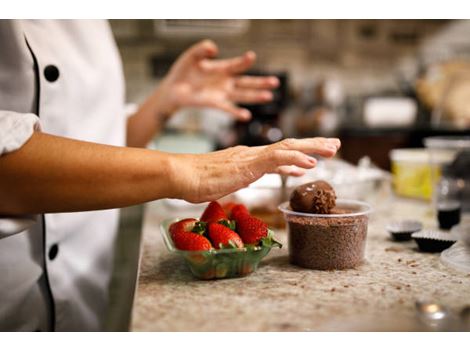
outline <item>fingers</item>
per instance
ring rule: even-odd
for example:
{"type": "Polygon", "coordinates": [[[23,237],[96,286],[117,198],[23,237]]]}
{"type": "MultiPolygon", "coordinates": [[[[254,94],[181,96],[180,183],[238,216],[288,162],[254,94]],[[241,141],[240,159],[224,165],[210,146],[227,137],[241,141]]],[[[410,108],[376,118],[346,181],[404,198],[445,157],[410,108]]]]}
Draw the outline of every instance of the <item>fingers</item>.
{"type": "Polygon", "coordinates": [[[251,51],[247,51],[244,55],[237,57],[229,59],[219,60],[204,60],[200,62],[199,66],[202,70],[210,73],[235,74],[239,74],[245,71],[252,66],[256,59],[256,54],[251,51]]]}
{"type": "Polygon", "coordinates": [[[295,177],[303,176],[306,172],[306,170],[302,168],[300,168],[294,165],[284,165],[286,166],[281,166],[276,169],[276,173],[277,173],[288,176],[297,176],[295,177]]]}
{"type": "Polygon", "coordinates": [[[308,154],[315,154],[320,155],[326,157],[330,157],[334,156],[341,145],[340,139],[334,138],[325,138],[315,137],[317,138],[293,139],[286,139],[274,144],[270,145],[268,148],[275,150],[279,149],[284,150],[296,150],[308,154]]]}
{"type": "Polygon", "coordinates": [[[264,77],[246,76],[242,76],[235,79],[235,85],[237,88],[260,89],[273,89],[278,87],[280,83],[277,77],[273,76],[264,77]]]}
{"type": "Polygon", "coordinates": [[[250,104],[255,103],[263,103],[271,101],[273,98],[273,93],[267,90],[251,89],[238,89],[230,94],[230,99],[235,102],[240,103],[250,104]]]}
{"type": "Polygon", "coordinates": [[[182,55],[179,61],[182,65],[193,63],[193,62],[202,60],[206,58],[212,58],[218,55],[218,49],[216,45],[213,41],[209,40],[204,40],[195,44],[185,51],[182,55]]]}
{"type": "Polygon", "coordinates": [[[218,102],[214,102],[212,106],[219,109],[224,111],[232,115],[237,119],[241,121],[246,121],[250,119],[251,117],[251,113],[249,110],[238,107],[231,103],[227,101],[216,101],[218,102]]]}
{"type": "Polygon", "coordinates": [[[265,169],[265,173],[281,171],[292,171],[294,170],[293,166],[304,169],[310,169],[316,166],[317,162],[316,159],[301,152],[296,150],[286,150],[278,149],[276,150],[271,150],[265,155],[266,159],[263,163],[265,169]]]}

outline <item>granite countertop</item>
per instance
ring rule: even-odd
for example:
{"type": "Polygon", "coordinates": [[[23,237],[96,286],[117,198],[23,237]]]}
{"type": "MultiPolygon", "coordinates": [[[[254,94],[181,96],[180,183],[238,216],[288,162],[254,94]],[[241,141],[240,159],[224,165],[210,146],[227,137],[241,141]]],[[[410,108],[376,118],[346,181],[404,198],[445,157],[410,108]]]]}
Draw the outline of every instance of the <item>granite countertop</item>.
{"type": "Polygon", "coordinates": [[[148,204],[144,218],[143,237],[139,275],[132,316],[131,330],[137,331],[349,331],[425,330],[416,320],[415,301],[419,299],[437,301],[446,305],[455,312],[470,304],[470,274],[461,273],[445,267],[440,261],[439,254],[422,253],[418,251],[415,242],[392,242],[385,230],[385,224],[392,219],[411,218],[423,220],[425,227],[436,226],[429,205],[418,201],[394,199],[372,215],[370,220],[366,250],[366,263],[356,269],[341,271],[318,271],[299,268],[289,264],[286,231],[276,231],[276,236],[284,245],[282,249],[274,249],[262,261],[257,271],[243,278],[203,281],[194,279],[181,257],[169,253],[163,242],[159,228],[162,219],[172,217],[198,216],[204,207],[196,206],[183,212],[179,209],[169,207],[164,200],[148,204]]]}

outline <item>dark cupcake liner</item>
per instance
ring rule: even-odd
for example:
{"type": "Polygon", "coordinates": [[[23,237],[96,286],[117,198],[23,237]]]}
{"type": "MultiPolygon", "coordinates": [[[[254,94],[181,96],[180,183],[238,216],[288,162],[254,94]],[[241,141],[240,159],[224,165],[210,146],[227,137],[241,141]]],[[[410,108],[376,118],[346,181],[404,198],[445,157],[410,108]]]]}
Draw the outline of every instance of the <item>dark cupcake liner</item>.
{"type": "Polygon", "coordinates": [[[390,223],[385,227],[395,241],[407,241],[411,240],[411,235],[416,232],[420,231],[422,228],[422,223],[418,221],[412,220],[403,220],[399,221],[395,221],[390,223]]]}
{"type": "Polygon", "coordinates": [[[433,253],[440,252],[448,248],[458,240],[455,237],[448,233],[440,231],[434,230],[423,230],[412,234],[412,238],[416,241],[419,249],[424,252],[431,252],[433,253]]]}

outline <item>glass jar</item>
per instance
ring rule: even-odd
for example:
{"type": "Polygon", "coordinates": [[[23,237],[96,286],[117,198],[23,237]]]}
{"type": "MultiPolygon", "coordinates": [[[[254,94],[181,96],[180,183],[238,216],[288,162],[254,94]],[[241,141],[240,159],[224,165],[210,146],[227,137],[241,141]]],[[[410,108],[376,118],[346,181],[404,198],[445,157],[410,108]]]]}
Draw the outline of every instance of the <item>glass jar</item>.
{"type": "Polygon", "coordinates": [[[442,176],[437,186],[435,202],[436,206],[437,219],[439,224],[439,229],[448,230],[460,222],[462,204],[461,201],[461,180],[444,175],[442,176]]]}

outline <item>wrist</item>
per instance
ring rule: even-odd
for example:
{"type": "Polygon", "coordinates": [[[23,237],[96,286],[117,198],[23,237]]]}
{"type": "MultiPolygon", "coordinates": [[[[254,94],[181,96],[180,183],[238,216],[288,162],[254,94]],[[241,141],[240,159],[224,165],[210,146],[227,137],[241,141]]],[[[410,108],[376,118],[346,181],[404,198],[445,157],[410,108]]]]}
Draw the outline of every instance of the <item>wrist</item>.
{"type": "Polygon", "coordinates": [[[198,195],[197,193],[199,181],[199,171],[197,167],[197,162],[198,156],[193,154],[168,154],[167,170],[168,190],[169,195],[168,198],[182,199],[191,202],[198,202],[198,195]]]}
{"type": "Polygon", "coordinates": [[[154,104],[154,115],[158,119],[164,120],[165,121],[178,110],[178,106],[174,100],[170,89],[170,84],[164,79],[154,91],[151,98],[154,104]]]}

